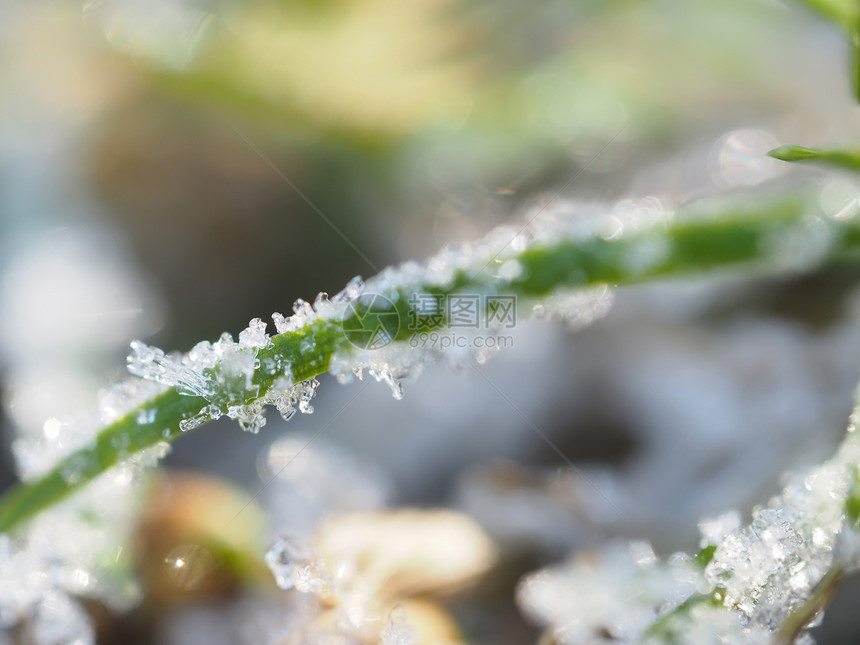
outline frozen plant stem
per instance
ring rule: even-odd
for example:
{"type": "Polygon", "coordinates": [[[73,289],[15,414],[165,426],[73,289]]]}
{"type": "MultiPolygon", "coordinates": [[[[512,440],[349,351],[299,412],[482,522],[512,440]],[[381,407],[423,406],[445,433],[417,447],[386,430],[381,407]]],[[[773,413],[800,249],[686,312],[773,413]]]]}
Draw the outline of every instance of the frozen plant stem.
{"type": "Polygon", "coordinates": [[[860,556],[860,388],[845,436],[831,459],[792,475],[778,495],[753,508],[747,524],[735,509],[700,522],[702,549],[694,556],[679,552],[658,559],[649,544],[637,541],[624,544],[612,543],[526,576],[519,584],[518,600],[525,613],[544,627],[557,643],[608,642],[649,645],[684,645],[718,641],[726,645],[782,645],[813,642],[807,631],[817,624],[844,576],[857,573],[860,556]]]}
{"type": "Polygon", "coordinates": [[[845,574],[845,567],[841,565],[836,565],[825,574],[815,587],[808,601],[788,617],[774,639],[774,645],[791,645],[797,638],[819,613],[825,609],[830,602],[845,574]]]}
{"type": "MultiPolygon", "coordinates": [[[[810,215],[809,200],[799,195],[756,205],[722,208],[716,213],[677,214],[647,222],[647,227],[626,226],[622,234],[591,227],[586,235],[569,223],[578,221],[569,216],[567,228],[538,231],[530,243],[508,246],[502,258],[493,257],[502,247],[497,236],[485,242],[485,253],[457,266],[446,279],[432,278],[430,269],[413,264],[409,280],[385,282],[385,271],[373,286],[388,285],[387,291],[376,291],[393,303],[402,322],[424,314],[413,309],[410,296],[418,292],[444,296],[459,293],[503,294],[517,296],[520,305],[534,303],[558,290],[637,283],[664,277],[693,275],[718,269],[743,266],[763,270],[808,269],[815,264],[860,258],[860,224],[852,219],[837,221],[810,215]],[[827,242],[813,258],[797,263],[797,243],[805,241],[811,228],[826,231],[827,242]],[[517,271],[502,270],[510,263],[515,263],[517,271]]],[[[50,471],[39,479],[18,484],[0,500],[0,532],[7,532],[62,499],[114,465],[151,446],[178,437],[203,410],[218,407],[222,415],[230,405],[246,405],[261,401],[287,372],[292,383],[300,383],[328,371],[333,355],[348,356],[352,350],[344,329],[356,322],[355,318],[311,317],[306,325],[267,338],[256,352],[248,387],[213,404],[213,398],[172,386],[104,428],[88,445],[65,457],[50,471]]],[[[392,341],[405,344],[415,333],[402,323],[392,341]]],[[[426,321],[422,329],[427,332],[429,323],[443,329],[448,321],[426,321]]],[[[381,313],[370,310],[362,313],[371,316],[381,313]]]]}

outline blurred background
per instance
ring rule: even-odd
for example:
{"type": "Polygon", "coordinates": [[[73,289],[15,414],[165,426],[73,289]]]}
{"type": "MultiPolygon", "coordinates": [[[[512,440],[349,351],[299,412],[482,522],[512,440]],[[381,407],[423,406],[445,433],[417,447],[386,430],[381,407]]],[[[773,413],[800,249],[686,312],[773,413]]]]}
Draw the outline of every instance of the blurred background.
{"type": "MultiPolygon", "coordinates": [[[[849,86],[847,43],[837,28],[787,0],[543,0],[527,3],[504,0],[113,0],[33,2],[6,0],[0,6],[0,367],[3,487],[15,482],[15,446],[51,419],[92,407],[99,388],[122,377],[129,340],[136,338],[176,351],[292,306],[398,261],[424,258],[448,243],[470,240],[543,204],[591,201],[611,208],[642,198],[670,207],[705,195],[757,193],[819,181],[822,208],[838,210],[860,193],[852,177],[790,168],[762,155],[780,143],[819,145],[849,143],[860,129],[849,86]]],[[[779,490],[782,473],[828,457],[844,429],[860,364],[860,271],[845,267],[789,276],[725,276],[618,290],[604,320],[574,335],[552,320],[519,321],[513,347],[476,372],[435,365],[396,402],[383,384],[341,386],[324,377],[313,413],[285,424],[273,414],[261,436],[252,436],[225,419],[177,441],[160,483],[191,508],[236,504],[261,490],[249,512],[261,514],[260,552],[280,534],[308,532],[338,513],[446,507],[473,521],[492,544],[495,561],[469,587],[435,601],[436,619],[470,643],[535,643],[538,631],[515,611],[513,590],[520,575],[575,551],[630,537],[651,540],[659,554],[698,547],[697,520],[734,506],[745,512],[779,490]]],[[[190,514],[162,512],[156,486],[137,529],[137,566],[148,600],[126,613],[88,606],[102,643],[282,642],[275,637],[238,636],[265,600],[251,602],[230,559],[176,582],[159,573],[176,549],[200,542],[196,533],[236,529],[187,527],[190,514]]],[[[854,642],[860,634],[847,582],[818,633],[820,643],[854,642]]],[[[436,594],[432,580],[418,595],[436,594]]]]}

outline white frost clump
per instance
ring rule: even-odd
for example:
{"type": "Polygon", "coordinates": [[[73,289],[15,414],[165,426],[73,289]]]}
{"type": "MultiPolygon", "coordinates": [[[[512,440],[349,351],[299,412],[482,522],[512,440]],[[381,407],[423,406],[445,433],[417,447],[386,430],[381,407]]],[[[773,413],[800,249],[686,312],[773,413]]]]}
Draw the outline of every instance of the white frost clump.
{"type": "Polygon", "coordinates": [[[329,588],[332,584],[331,579],[323,573],[325,568],[323,564],[313,558],[311,547],[301,541],[298,537],[290,536],[280,536],[265,554],[265,560],[275,579],[277,585],[282,589],[290,589],[294,588],[303,593],[321,594],[324,588],[329,588]]]}
{"type": "Polygon", "coordinates": [[[730,533],[718,544],[713,558],[705,571],[710,584],[726,588],[725,605],[739,608],[747,625],[776,630],[789,614],[806,601],[815,584],[836,564],[849,566],[856,563],[857,555],[846,547],[847,534],[843,532],[844,506],[855,468],[860,462],[860,442],[854,433],[855,427],[853,420],[848,436],[832,459],[806,473],[795,476],[781,493],[765,506],[754,509],[751,523],[730,533]]]}
{"type": "Polygon", "coordinates": [[[628,544],[614,544],[596,553],[581,554],[567,563],[530,574],[519,585],[517,599],[526,616],[549,629],[558,645],[662,643],[669,642],[679,645],[769,645],[771,636],[767,630],[744,625],[737,612],[715,607],[703,599],[714,590],[707,582],[701,568],[686,554],[676,553],[665,561],[658,560],[647,543],[635,542],[628,544]]]}
{"type": "Polygon", "coordinates": [[[820,579],[835,567],[855,568],[860,561],[854,529],[844,529],[844,508],[860,459],[860,441],[855,433],[858,413],[856,409],[846,438],[834,458],[804,474],[795,476],[779,496],[753,511],[750,525],[740,527],[740,517],[735,511],[701,522],[702,545],[715,547],[713,557],[703,570],[687,556],[675,554],[662,564],[647,548],[635,543],[625,548],[615,545],[590,558],[582,556],[566,564],[530,574],[520,585],[518,600],[527,615],[550,630],[558,644],[659,642],[669,633],[672,643],[768,644],[789,616],[807,602],[820,579]]]}
{"type": "Polygon", "coordinates": [[[403,380],[415,380],[422,372],[430,359],[430,351],[404,346],[400,342],[378,349],[355,349],[351,351],[337,352],[333,355],[330,363],[329,372],[333,374],[339,383],[344,384],[352,382],[356,376],[361,381],[367,374],[377,381],[388,385],[394,398],[399,400],[403,398],[403,380]]]}
{"type": "Polygon", "coordinates": [[[735,531],[741,526],[742,521],[741,514],[735,509],[733,509],[713,518],[706,518],[700,521],[698,526],[702,537],[702,546],[714,545],[719,544],[730,534],[735,531]]]}
{"type": "MultiPolygon", "coordinates": [[[[259,356],[260,351],[270,347],[271,339],[262,320],[255,317],[239,335],[238,343],[226,332],[214,343],[202,341],[186,354],[166,354],[163,350],[135,340],[131,345],[132,352],[128,358],[128,369],[133,375],[171,387],[176,387],[180,393],[204,398],[208,403],[198,414],[182,421],[179,428],[186,431],[222,416],[237,420],[244,430],[256,433],[266,424],[264,406],[273,405],[286,421],[297,412],[308,414],[313,412],[312,400],[319,384],[314,378],[295,383],[289,362],[277,356],[259,356]],[[263,394],[253,379],[258,371],[275,378],[272,387],[263,394]]],[[[286,317],[279,313],[272,315],[277,334],[307,330],[314,322],[344,317],[347,305],[360,296],[364,288],[364,282],[357,276],[339,293],[330,299],[326,293],[319,293],[313,305],[300,299],[294,303],[292,316],[286,317]]],[[[300,345],[303,357],[310,366],[322,365],[326,357],[318,350],[313,334],[309,332],[300,345]]]]}
{"type": "MultiPolygon", "coordinates": [[[[176,387],[180,393],[202,397],[209,403],[197,415],[182,421],[180,426],[183,431],[192,429],[211,419],[216,419],[225,415],[238,421],[243,430],[257,433],[265,424],[264,405],[274,405],[285,419],[291,418],[297,410],[303,413],[310,413],[314,410],[310,403],[319,384],[312,379],[293,384],[289,366],[271,358],[262,363],[258,356],[259,351],[269,346],[271,342],[264,322],[256,317],[239,335],[239,341],[235,342],[230,334],[224,333],[215,344],[203,340],[186,354],[167,354],[159,349],[134,340],[131,345],[132,352],[128,359],[128,370],[136,376],[171,387],[176,387]],[[272,387],[261,396],[260,389],[253,379],[257,370],[277,376],[272,387]]],[[[304,318],[303,308],[307,303],[296,303],[297,317],[304,318]]],[[[276,324],[284,325],[282,316],[275,314],[276,324]]]]}
{"type": "Polygon", "coordinates": [[[581,643],[637,643],[657,618],[670,612],[699,591],[704,586],[704,576],[687,555],[678,554],[666,562],[659,561],[647,543],[636,542],[628,544],[614,544],[597,553],[581,554],[565,564],[545,569],[529,575],[520,583],[517,594],[519,603],[525,614],[539,623],[552,628],[555,640],[561,645],[575,645],[581,643]]]}

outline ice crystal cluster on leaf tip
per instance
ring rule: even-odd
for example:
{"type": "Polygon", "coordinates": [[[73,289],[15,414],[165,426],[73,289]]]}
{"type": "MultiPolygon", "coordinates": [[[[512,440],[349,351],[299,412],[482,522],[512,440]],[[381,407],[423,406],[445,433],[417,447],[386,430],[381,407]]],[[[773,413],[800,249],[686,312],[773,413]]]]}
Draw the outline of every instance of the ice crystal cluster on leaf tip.
{"type": "MultiPolygon", "coordinates": [[[[793,477],[780,495],[753,510],[750,524],[743,526],[736,510],[700,523],[702,554],[712,552],[707,563],[678,552],[662,562],[644,544],[614,545],[596,554],[582,555],[569,563],[530,574],[520,585],[517,598],[525,613],[550,630],[558,644],[591,643],[731,643],[750,645],[771,643],[788,618],[807,603],[820,580],[836,568],[849,569],[860,565],[856,527],[845,521],[846,503],[853,490],[860,457],[860,440],[854,431],[859,411],[855,410],[847,436],[834,457],[823,464],[793,477]]],[[[813,643],[807,633],[798,642],[813,643]]]]}

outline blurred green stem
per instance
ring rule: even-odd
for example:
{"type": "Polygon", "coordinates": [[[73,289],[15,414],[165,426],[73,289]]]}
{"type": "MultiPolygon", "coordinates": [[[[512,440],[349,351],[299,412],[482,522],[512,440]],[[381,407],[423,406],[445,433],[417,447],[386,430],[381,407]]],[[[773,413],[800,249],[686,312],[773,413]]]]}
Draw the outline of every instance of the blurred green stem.
{"type": "Polygon", "coordinates": [[[772,150],[768,154],[772,157],[783,161],[794,162],[818,162],[822,164],[849,170],[860,173],[860,148],[841,148],[837,149],[819,148],[811,148],[793,145],[785,145],[772,150]]]}
{"type": "Polygon", "coordinates": [[[858,8],[855,0],[796,0],[800,3],[822,16],[838,23],[848,30],[853,32],[855,19],[858,14],[858,8]]]}

